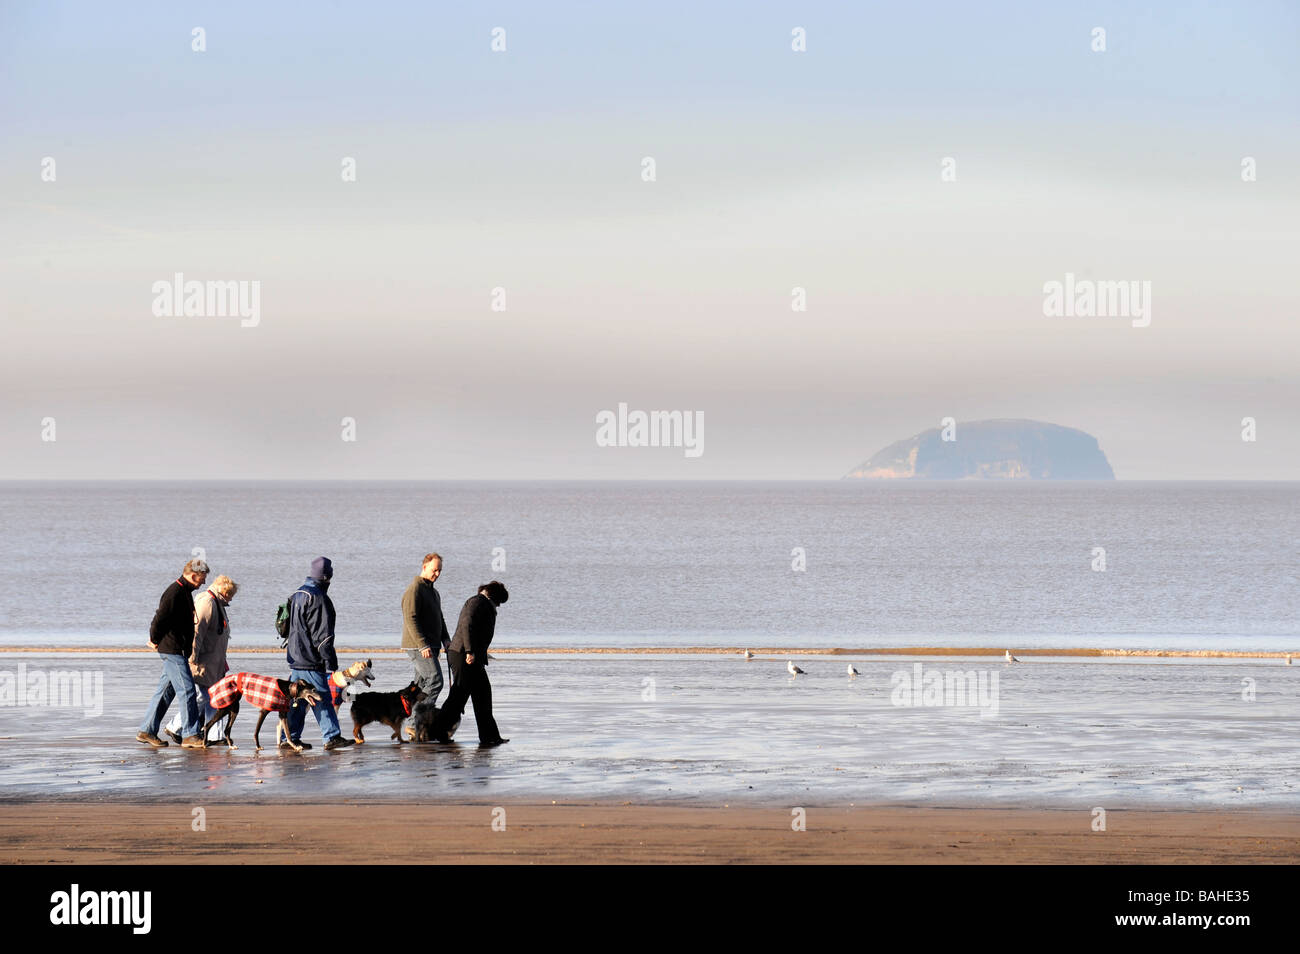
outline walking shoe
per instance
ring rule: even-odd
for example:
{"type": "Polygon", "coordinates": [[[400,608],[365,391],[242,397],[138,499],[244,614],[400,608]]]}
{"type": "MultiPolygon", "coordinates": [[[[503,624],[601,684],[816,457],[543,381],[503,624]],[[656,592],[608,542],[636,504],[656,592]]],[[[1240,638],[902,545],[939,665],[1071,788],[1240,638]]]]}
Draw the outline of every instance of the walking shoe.
{"type": "Polygon", "coordinates": [[[349,746],[356,744],[354,740],[340,735],[331,739],[325,744],[324,749],[328,751],[349,746]]]}
{"type": "MultiPolygon", "coordinates": [[[[312,748],[311,744],[300,740],[293,743],[304,750],[308,750],[312,748]]],[[[283,741],[279,742],[279,748],[291,748],[290,743],[283,741]]]]}
{"type": "Polygon", "coordinates": [[[181,744],[183,748],[204,748],[204,741],[202,737],[197,735],[185,737],[181,744]]]}
{"type": "Polygon", "coordinates": [[[183,743],[182,737],[176,732],[169,729],[164,729],[165,734],[174,742],[179,745],[183,743]]]}
{"type": "Polygon", "coordinates": [[[159,739],[156,735],[140,731],[136,737],[137,741],[157,747],[166,747],[169,742],[159,739]]]}
{"type": "Polygon", "coordinates": [[[480,747],[494,747],[508,743],[511,740],[503,738],[496,739],[498,740],[484,742],[480,742],[480,747]]]}

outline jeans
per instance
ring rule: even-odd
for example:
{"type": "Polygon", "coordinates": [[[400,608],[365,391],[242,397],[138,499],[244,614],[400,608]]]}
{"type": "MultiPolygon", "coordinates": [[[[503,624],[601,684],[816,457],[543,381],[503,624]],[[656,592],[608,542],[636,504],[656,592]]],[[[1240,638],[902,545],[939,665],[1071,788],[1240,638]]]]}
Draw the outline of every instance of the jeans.
{"type": "MultiPolygon", "coordinates": [[[[197,696],[196,705],[200,718],[200,726],[205,725],[217,713],[210,703],[209,687],[195,683],[195,689],[197,696]]],[[[178,711],[168,723],[165,728],[167,731],[180,733],[182,726],[182,714],[178,711]]],[[[212,726],[208,733],[209,742],[224,740],[224,733],[222,725],[218,724],[212,726]]]]}
{"type": "Polygon", "coordinates": [[[195,688],[187,659],[179,654],[160,654],[164,669],[150,702],[145,719],[140,726],[140,731],[156,736],[163,718],[173,699],[179,699],[178,706],[184,718],[183,737],[187,738],[200,735],[202,727],[196,702],[195,688]]]}
{"type": "Polygon", "coordinates": [[[405,649],[412,662],[415,672],[415,678],[419,688],[425,692],[428,697],[415,705],[413,715],[420,710],[436,707],[436,703],[444,683],[438,653],[432,651],[429,658],[423,658],[420,649],[405,649]]]}
{"type": "MultiPolygon", "coordinates": [[[[317,671],[290,669],[289,681],[304,679],[311,683],[319,692],[321,699],[312,709],[325,742],[340,736],[342,732],[331,699],[331,693],[325,673],[317,671]]],[[[302,701],[297,701],[291,706],[288,717],[290,736],[293,741],[299,742],[306,716],[306,706],[302,701]]]]}

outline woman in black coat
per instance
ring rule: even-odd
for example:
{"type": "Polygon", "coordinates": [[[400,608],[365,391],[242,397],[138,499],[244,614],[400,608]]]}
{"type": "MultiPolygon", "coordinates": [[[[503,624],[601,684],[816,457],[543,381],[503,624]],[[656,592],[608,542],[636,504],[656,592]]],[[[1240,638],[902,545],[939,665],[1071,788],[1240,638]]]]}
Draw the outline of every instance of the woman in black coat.
{"type": "Polygon", "coordinates": [[[448,697],[432,724],[430,734],[436,742],[450,742],[445,732],[460,719],[467,701],[472,701],[481,745],[500,745],[509,741],[501,736],[492,712],[491,686],[487,676],[488,650],[494,635],[497,607],[508,600],[508,590],[499,581],[493,581],[479,587],[477,594],[466,601],[461,611],[455,633],[447,650],[448,663],[453,677],[453,683],[448,697]]]}

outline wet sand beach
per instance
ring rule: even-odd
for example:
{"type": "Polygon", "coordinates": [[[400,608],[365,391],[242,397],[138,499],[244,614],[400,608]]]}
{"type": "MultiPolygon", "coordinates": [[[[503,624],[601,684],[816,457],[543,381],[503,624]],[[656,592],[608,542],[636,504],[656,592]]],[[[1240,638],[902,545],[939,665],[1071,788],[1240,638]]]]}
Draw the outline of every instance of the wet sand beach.
{"type": "Polygon", "coordinates": [[[920,807],[827,807],[806,809],[806,831],[794,831],[791,806],[585,804],[436,804],[403,802],[370,804],[214,804],[204,808],[204,831],[195,831],[194,808],[184,805],[78,803],[0,804],[0,863],[154,864],[349,863],[611,863],[1200,864],[1293,864],[1300,860],[1300,815],[1250,812],[1118,811],[1108,813],[1106,831],[1094,831],[1091,812],[920,807]]]}
{"type": "MultiPolygon", "coordinates": [[[[255,712],[241,713],[233,729],[237,750],[152,749],[134,738],[159,670],[156,658],[134,654],[5,654],[0,670],[35,687],[81,683],[91,697],[0,706],[0,802],[39,801],[271,802],[281,804],[359,800],[518,803],[626,802],[648,805],[937,805],[978,808],[1246,810],[1300,812],[1300,780],[1295,779],[1293,732],[1300,669],[1274,659],[1032,658],[1014,665],[992,658],[851,658],[860,675],[848,677],[846,657],[796,656],[806,674],[790,677],[784,656],[592,655],[503,655],[491,666],[497,718],[510,745],[480,749],[471,710],[452,746],[394,744],[387,730],[371,725],[365,745],[326,753],[315,720],[309,716],[302,738],[315,746],[301,755],[254,749],[255,712]],[[929,691],[931,676],[968,676],[966,696],[929,691]]],[[[374,657],[375,691],[394,691],[410,681],[409,660],[388,654],[374,657]]],[[[275,674],[284,659],[235,652],[232,669],[275,674]]],[[[346,734],[353,727],[345,705],[339,719],[346,734]]],[[[275,725],[267,724],[261,741],[270,744],[275,725]]]]}
{"type": "MultiPolygon", "coordinates": [[[[1293,775],[1297,669],[1272,658],[1032,657],[1013,665],[994,658],[850,656],[860,675],[848,677],[846,656],[795,655],[805,675],[789,676],[783,655],[765,653],[753,661],[711,654],[501,655],[492,666],[497,716],[511,744],[496,749],[478,747],[470,711],[452,746],[395,744],[381,727],[370,726],[366,744],[326,753],[310,716],[302,738],[315,746],[301,755],[253,747],[251,714],[242,714],[234,727],[237,750],[154,749],[134,741],[136,726],[157,675],[156,660],[131,653],[54,653],[6,654],[1,670],[26,678],[74,674],[103,690],[95,705],[25,705],[0,708],[0,860],[6,862],[223,863],[304,861],[503,862],[1297,863],[1300,859],[1300,785],[1293,775]],[[955,703],[898,689],[919,668],[976,675],[990,693],[955,703]],[[807,830],[793,831],[794,809],[803,809],[807,830]]],[[[409,662],[390,653],[375,656],[376,690],[396,690],[409,679],[409,662]]],[[[280,662],[260,653],[235,653],[232,668],[273,673],[280,662]]]]}

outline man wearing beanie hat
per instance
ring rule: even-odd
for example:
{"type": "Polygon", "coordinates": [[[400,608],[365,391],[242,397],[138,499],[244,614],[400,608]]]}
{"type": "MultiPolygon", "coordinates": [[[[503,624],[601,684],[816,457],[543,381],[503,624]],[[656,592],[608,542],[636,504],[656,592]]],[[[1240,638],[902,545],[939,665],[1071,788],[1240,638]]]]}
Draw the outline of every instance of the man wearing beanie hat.
{"type": "MultiPolygon", "coordinates": [[[[287,656],[291,680],[305,679],[319,691],[320,701],[312,707],[327,750],[353,745],[353,740],[343,736],[332,702],[327,675],[339,669],[334,645],[336,614],[334,606],[327,593],[333,573],[331,561],[324,556],[312,560],[308,578],[289,599],[290,617],[287,656]]],[[[305,705],[299,701],[291,708],[288,718],[290,735],[294,743],[309,748],[300,738],[306,716],[305,705]]]]}

